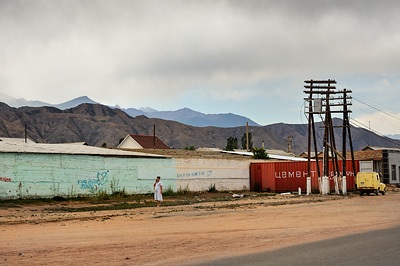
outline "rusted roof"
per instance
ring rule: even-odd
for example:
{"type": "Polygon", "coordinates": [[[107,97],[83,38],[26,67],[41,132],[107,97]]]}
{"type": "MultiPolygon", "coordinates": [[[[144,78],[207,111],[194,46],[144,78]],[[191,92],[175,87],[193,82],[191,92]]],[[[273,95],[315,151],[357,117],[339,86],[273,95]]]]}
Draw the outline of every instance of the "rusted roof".
{"type": "Polygon", "coordinates": [[[160,139],[156,136],[155,139],[156,144],[154,148],[154,136],[148,135],[134,135],[130,134],[130,135],[137,143],[143,147],[143,149],[154,149],[152,148],[159,149],[169,149],[169,147],[160,139]]]}
{"type": "Polygon", "coordinates": [[[364,151],[373,150],[377,151],[388,150],[400,151],[400,149],[398,148],[384,147],[368,146],[363,149],[361,150],[364,151]]]}
{"type": "MultiPolygon", "coordinates": [[[[381,160],[382,158],[382,150],[363,150],[361,151],[354,151],[354,159],[359,160],[381,160]]],[[[351,159],[351,152],[347,151],[349,152],[346,152],[346,157],[347,159],[351,159]]]]}

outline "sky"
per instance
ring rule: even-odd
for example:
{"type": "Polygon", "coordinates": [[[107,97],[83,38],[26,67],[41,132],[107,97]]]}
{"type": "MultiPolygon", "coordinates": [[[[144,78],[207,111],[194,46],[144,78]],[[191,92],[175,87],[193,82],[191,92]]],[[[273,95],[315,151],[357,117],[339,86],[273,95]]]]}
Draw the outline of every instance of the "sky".
{"type": "Polygon", "coordinates": [[[352,89],[353,102],[351,118],[381,134],[400,134],[400,1],[308,1],[267,1],[150,1],[119,0],[107,1],[73,0],[41,1],[0,0],[0,93],[15,97],[57,104],[85,95],[100,103],[128,108],[150,107],[159,110],[176,110],[185,107],[205,113],[233,113],[246,116],[262,125],[281,122],[288,123],[307,123],[304,113],[304,80],[334,79],[338,89],[352,89]]]}

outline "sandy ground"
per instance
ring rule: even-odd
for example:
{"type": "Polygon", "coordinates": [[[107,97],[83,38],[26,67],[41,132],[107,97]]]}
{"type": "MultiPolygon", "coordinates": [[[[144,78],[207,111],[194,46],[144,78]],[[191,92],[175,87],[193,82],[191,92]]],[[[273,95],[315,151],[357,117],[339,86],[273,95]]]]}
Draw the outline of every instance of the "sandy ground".
{"type": "Polygon", "coordinates": [[[400,224],[400,193],[393,193],[383,196],[346,197],[332,196],[306,196],[302,197],[284,196],[257,198],[245,198],[234,202],[198,203],[182,206],[109,211],[65,213],[50,210],[56,206],[25,206],[21,208],[0,208],[0,265],[173,265],[196,262],[213,258],[264,251],[286,246],[372,230],[392,227],[400,224]]]}

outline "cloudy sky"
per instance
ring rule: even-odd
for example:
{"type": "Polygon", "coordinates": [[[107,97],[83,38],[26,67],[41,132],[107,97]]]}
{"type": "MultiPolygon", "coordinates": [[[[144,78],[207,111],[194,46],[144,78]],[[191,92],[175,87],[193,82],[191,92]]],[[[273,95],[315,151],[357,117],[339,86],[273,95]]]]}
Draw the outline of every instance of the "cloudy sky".
{"type": "Polygon", "coordinates": [[[119,1],[77,1],[73,0],[43,1],[0,0],[0,92],[17,98],[59,103],[84,95],[104,104],[138,108],[147,106],[160,110],[174,110],[186,107],[206,113],[234,113],[246,116],[261,124],[280,123],[306,123],[303,113],[304,79],[335,79],[338,87],[353,90],[353,119],[383,134],[400,134],[400,1],[281,1],[119,1]]]}

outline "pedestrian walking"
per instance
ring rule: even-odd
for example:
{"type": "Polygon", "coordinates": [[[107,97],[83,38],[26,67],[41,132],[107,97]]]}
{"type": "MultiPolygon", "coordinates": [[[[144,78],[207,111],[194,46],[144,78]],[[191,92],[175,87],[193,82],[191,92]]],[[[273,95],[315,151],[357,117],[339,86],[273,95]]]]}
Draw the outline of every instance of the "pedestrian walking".
{"type": "Polygon", "coordinates": [[[162,182],[160,181],[161,177],[159,176],[157,176],[156,180],[153,186],[154,188],[154,198],[158,203],[157,207],[159,207],[162,200],[162,182]]]}

